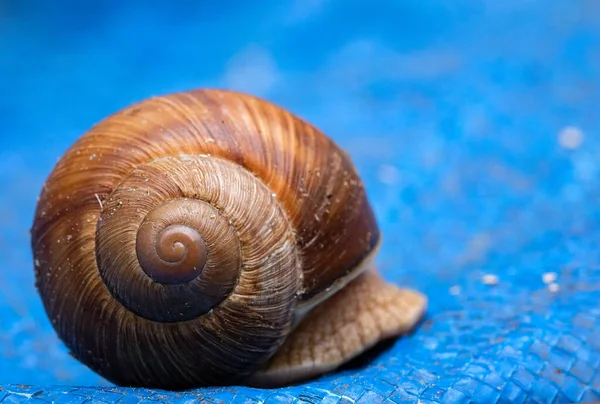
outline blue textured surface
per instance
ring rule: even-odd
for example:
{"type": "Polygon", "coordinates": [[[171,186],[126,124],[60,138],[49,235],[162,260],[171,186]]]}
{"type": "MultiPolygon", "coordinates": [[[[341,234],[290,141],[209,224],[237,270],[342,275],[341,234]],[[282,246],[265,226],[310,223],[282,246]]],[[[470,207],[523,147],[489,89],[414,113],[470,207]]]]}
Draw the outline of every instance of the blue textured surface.
{"type": "Polygon", "coordinates": [[[182,2],[176,7],[150,7],[130,1],[127,6],[102,2],[87,10],[86,2],[62,1],[0,0],[0,252],[3,259],[0,271],[0,402],[15,402],[30,398],[55,403],[112,402],[181,402],[282,403],[309,402],[344,403],[417,402],[426,403],[567,402],[600,400],[600,214],[598,209],[600,134],[600,2],[593,0],[368,1],[313,0],[241,2],[225,1],[209,8],[205,2],[182,2]],[[366,182],[385,237],[378,263],[386,279],[424,291],[432,301],[427,318],[415,333],[399,340],[367,364],[325,376],[305,385],[276,390],[258,390],[236,387],[178,393],[114,388],[70,357],[53,332],[34,289],[28,233],[38,192],[57,159],[80,134],[105,115],[146,96],[203,86],[226,87],[249,91],[279,103],[315,123],[350,152],[366,182]],[[544,284],[546,273],[556,273],[555,287],[544,284]]]}

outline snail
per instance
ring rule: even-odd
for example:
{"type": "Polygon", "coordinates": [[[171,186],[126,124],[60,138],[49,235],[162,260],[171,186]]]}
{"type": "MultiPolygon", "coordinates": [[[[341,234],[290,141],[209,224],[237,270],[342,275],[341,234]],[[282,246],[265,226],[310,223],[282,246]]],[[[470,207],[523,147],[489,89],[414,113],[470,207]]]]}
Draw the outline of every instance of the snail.
{"type": "Polygon", "coordinates": [[[36,287],[51,325],[73,357],[115,385],[148,387],[175,390],[214,385],[242,384],[273,387],[299,383],[335,370],[380,341],[410,331],[426,311],[427,299],[422,293],[391,284],[376,271],[374,259],[381,243],[381,234],[363,184],[348,154],[312,125],[278,105],[252,95],[231,90],[197,89],[151,97],[130,105],[95,124],[64,153],[45,182],[39,197],[31,232],[36,287]]]}

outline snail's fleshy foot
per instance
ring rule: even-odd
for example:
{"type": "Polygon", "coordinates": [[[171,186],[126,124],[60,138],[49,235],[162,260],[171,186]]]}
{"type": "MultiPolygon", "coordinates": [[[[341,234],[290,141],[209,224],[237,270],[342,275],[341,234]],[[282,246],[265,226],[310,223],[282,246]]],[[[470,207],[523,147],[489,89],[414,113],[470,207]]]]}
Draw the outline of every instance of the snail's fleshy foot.
{"type": "Polygon", "coordinates": [[[251,385],[269,387],[298,383],[334,370],[384,340],[410,332],[424,315],[427,305],[427,298],[422,294],[412,290],[400,288],[384,280],[375,271],[368,271],[314,310],[302,321],[265,368],[254,374],[249,381],[251,385]]]}

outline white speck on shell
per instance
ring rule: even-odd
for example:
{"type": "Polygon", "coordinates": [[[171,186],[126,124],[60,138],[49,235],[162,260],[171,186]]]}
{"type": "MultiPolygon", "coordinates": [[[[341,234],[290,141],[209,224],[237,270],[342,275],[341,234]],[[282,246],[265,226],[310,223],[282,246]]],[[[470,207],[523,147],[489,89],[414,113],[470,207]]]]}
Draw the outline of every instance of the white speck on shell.
{"type": "Polygon", "coordinates": [[[96,192],[95,196],[100,206],[100,209],[103,210],[103,205],[100,198],[96,192]]]}

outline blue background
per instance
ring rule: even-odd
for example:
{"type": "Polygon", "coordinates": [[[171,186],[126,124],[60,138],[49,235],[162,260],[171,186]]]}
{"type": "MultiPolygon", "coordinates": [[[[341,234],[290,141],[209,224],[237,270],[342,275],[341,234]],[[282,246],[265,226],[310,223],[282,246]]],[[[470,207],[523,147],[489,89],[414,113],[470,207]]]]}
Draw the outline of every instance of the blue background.
{"type": "Polygon", "coordinates": [[[599,172],[600,2],[596,0],[389,0],[181,1],[176,3],[0,0],[0,349],[0,401],[12,402],[27,398],[59,402],[121,402],[210,400],[230,402],[437,402],[564,402],[600,400],[600,257],[599,172]],[[350,153],[365,181],[385,237],[378,263],[386,279],[423,291],[431,298],[427,319],[414,334],[401,339],[368,363],[295,387],[271,391],[241,388],[205,389],[180,394],[115,388],[72,359],[54,334],[35,291],[28,233],[38,192],[57,159],[79,135],[106,115],[145,97],[198,87],[224,87],[250,92],[278,103],[316,124],[350,153]],[[556,286],[547,287],[542,276],[550,271],[556,273],[556,286]],[[496,286],[483,281],[485,274],[497,276],[496,286]]]}

